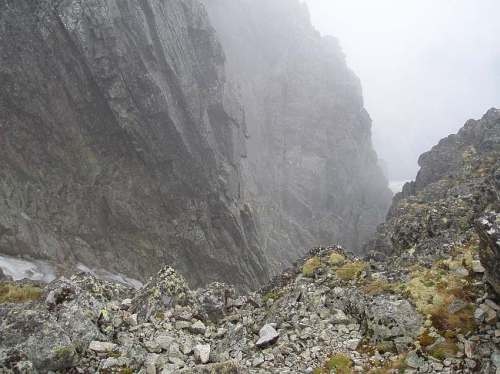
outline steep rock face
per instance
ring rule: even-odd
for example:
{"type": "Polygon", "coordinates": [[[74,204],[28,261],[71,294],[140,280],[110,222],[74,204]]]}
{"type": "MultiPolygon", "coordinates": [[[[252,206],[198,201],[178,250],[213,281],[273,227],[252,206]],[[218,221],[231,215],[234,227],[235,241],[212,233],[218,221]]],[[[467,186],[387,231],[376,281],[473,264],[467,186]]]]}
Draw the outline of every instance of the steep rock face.
{"type": "MultiPolygon", "coordinates": [[[[419,158],[420,170],[414,182],[407,183],[403,188],[403,192],[396,195],[388,215],[386,223],[380,226],[374,239],[366,245],[367,250],[416,259],[416,257],[432,259],[441,252],[445,253],[456,244],[477,240],[475,226],[482,230],[484,225],[476,224],[477,219],[485,212],[499,212],[500,168],[500,110],[490,109],[481,120],[469,120],[458,133],[441,140],[436,146],[419,158]]],[[[483,263],[494,269],[498,267],[498,255],[492,247],[489,251],[493,255],[483,257],[483,263]]],[[[489,248],[487,235],[479,233],[483,240],[483,249],[489,248]]]]}
{"type": "Polygon", "coordinates": [[[477,225],[477,231],[480,238],[480,249],[481,261],[484,266],[487,280],[500,296],[500,213],[498,209],[497,212],[489,212],[478,220],[477,225]]]}
{"type": "Polygon", "coordinates": [[[64,265],[82,263],[89,267],[101,267],[138,277],[146,277],[165,263],[174,264],[194,285],[213,279],[227,280],[240,285],[255,286],[267,278],[267,271],[258,245],[251,211],[240,203],[241,159],[244,148],[241,107],[224,90],[224,57],[202,5],[193,0],[156,0],[120,1],[116,0],[58,1],[2,0],[0,4],[0,242],[0,253],[48,259],[64,265]]]}
{"type": "Polygon", "coordinates": [[[391,196],[371,144],[370,119],[363,106],[361,88],[357,77],[347,68],[344,57],[336,39],[329,37],[321,37],[311,24],[306,6],[296,0],[204,0],[208,13],[224,48],[227,57],[226,68],[234,85],[229,88],[238,93],[245,108],[245,119],[248,136],[248,155],[245,171],[246,187],[245,199],[251,202],[258,214],[263,245],[269,257],[285,264],[304,248],[319,244],[339,242],[354,250],[358,249],[379,223],[383,221],[391,196]]]}

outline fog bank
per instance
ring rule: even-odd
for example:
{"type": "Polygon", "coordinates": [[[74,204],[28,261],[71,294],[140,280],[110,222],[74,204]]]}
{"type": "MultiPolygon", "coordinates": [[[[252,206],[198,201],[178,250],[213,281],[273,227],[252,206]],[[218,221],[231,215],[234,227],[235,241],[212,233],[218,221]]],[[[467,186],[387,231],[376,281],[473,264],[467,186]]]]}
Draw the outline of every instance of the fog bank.
{"type": "Polygon", "coordinates": [[[363,86],[366,106],[373,120],[373,138],[379,157],[384,160],[390,180],[413,179],[417,169],[417,158],[441,138],[458,130],[468,118],[478,118],[491,106],[500,106],[500,25],[498,19],[500,4],[497,0],[447,0],[443,1],[427,0],[379,0],[375,2],[359,0],[306,0],[309,6],[313,23],[320,32],[338,37],[347,57],[348,63],[361,79],[363,86]]]}

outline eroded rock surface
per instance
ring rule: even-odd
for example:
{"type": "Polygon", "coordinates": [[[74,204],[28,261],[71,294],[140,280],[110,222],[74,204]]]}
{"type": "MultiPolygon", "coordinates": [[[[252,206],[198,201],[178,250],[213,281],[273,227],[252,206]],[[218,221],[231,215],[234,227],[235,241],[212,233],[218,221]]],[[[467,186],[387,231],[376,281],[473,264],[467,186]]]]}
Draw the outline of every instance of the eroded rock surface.
{"type": "Polygon", "coordinates": [[[311,25],[306,8],[297,1],[205,1],[211,17],[199,1],[128,0],[56,1],[5,0],[0,3],[0,79],[3,87],[0,96],[0,254],[45,260],[57,267],[99,269],[144,281],[164,264],[173,265],[194,287],[215,281],[229,282],[240,288],[256,288],[303,254],[304,249],[323,243],[342,243],[356,251],[386,213],[390,195],[371,144],[369,115],[364,111],[359,81],[349,69],[335,39],[321,38],[311,25]]]}
{"type": "Polygon", "coordinates": [[[194,285],[216,280],[230,281],[240,287],[257,287],[269,278],[252,222],[253,217],[241,200],[241,157],[245,149],[241,107],[225,90],[224,55],[202,5],[197,0],[93,1],[0,1],[0,180],[0,253],[50,260],[65,267],[82,263],[89,268],[102,268],[143,280],[157,271],[165,263],[174,265],[194,285]]]}

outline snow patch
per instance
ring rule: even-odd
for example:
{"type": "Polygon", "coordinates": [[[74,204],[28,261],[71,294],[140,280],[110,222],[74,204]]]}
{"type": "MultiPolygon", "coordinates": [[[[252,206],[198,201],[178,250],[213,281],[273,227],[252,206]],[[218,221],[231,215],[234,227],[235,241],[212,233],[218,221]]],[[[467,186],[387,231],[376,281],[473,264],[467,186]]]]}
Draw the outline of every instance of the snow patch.
{"type": "Polygon", "coordinates": [[[0,267],[6,275],[11,277],[15,280],[21,280],[26,278],[31,280],[47,282],[50,282],[56,278],[54,267],[48,262],[40,260],[31,260],[2,255],[0,255],[0,267]]]}

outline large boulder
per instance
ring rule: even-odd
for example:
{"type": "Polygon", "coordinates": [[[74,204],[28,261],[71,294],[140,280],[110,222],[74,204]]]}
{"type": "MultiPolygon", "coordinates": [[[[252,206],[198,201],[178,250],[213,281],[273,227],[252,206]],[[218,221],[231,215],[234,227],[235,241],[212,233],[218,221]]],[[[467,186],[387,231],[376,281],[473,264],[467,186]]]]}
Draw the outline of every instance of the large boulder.
{"type": "Polygon", "coordinates": [[[195,301],[193,293],[189,288],[186,280],[173,269],[166,266],[161,269],[143,288],[139,290],[134,298],[130,309],[131,313],[137,314],[138,318],[141,322],[147,321],[151,318],[161,313],[178,305],[183,306],[194,305],[195,301]]]}
{"type": "Polygon", "coordinates": [[[109,295],[121,294],[117,290],[122,285],[104,282],[87,275],[82,274],[74,276],[70,279],[62,278],[52,282],[46,288],[40,299],[28,303],[20,304],[11,307],[2,318],[0,325],[0,368],[13,368],[19,361],[30,361],[35,370],[42,372],[53,371],[63,371],[74,366],[78,359],[80,353],[86,350],[92,340],[104,341],[108,338],[100,331],[98,324],[101,310],[105,309],[106,303],[110,301],[109,295]]]}
{"type": "Polygon", "coordinates": [[[419,335],[423,321],[422,317],[408,301],[394,296],[382,295],[374,298],[368,305],[366,309],[366,321],[368,329],[372,334],[372,339],[378,342],[386,340],[394,340],[398,338],[404,338],[408,337],[412,339],[419,335]]]}

